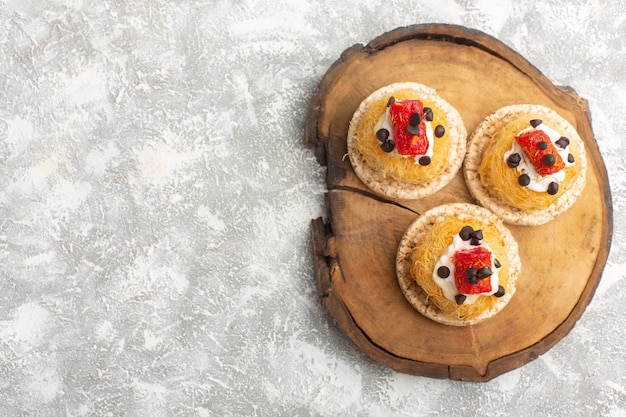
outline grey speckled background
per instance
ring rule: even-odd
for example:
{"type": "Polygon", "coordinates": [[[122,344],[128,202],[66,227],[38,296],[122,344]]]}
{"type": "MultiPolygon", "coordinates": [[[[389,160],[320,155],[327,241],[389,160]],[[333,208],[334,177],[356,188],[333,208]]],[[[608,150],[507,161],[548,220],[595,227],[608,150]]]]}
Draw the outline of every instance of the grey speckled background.
{"type": "Polygon", "coordinates": [[[437,416],[626,416],[626,244],[626,180],[624,136],[626,122],[626,6],[621,0],[421,1],[128,0],[0,0],[0,416],[437,416]],[[320,78],[345,48],[400,26],[427,22],[455,23],[492,34],[523,55],[555,83],[570,86],[589,101],[595,133],[611,179],[615,213],[614,243],[606,270],[592,303],[571,333],[539,359],[482,385],[398,374],[369,360],[334,324],[315,292],[308,221],[323,215],[324,171],[301,141],[307,104],[320,78]]]}

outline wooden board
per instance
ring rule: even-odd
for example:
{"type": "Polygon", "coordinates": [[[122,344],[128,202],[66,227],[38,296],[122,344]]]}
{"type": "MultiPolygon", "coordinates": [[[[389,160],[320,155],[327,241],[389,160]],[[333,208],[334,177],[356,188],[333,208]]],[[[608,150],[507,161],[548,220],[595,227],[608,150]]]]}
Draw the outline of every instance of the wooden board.
{"type": "Polygon", "coordinates": [[[326,222],[318,218],[311,223],[316,278],[321,297],[340,328],[371,358],[397,371],[433,377],[475,381],[485,381],[524,364],[550,349],[570,331],[592,298],[608,256],[612,233],[612,206],[607,174],[592,131],[587,103],[570,88],[555,86],[524,58],[497,40],[481,32],[451,25],[418,25],[387,32],[366,45],[356,45],[345,51],[324,76],[310,104],[305,133],[305,144],[314,149],[319,162],[327,167],[326,222]],[[509,226],[519,244],[522,270],[517,292],[506,308],[493,318],[477,325],[459,328],[436,323],[420,315],[405,299],[398,285],[395,272],[395,258],[398,243],[406,228],[426,209],[448,202],[473,202],[460,172],[448,186],[430,197],[414,201],[391,201],[374,196],[355,175],[347,157],[346,136],[352,114],[364,98],[379,87],[399,81],[414,81],[433,87],[460,112],[469,134],[488,113],[506,105],[524,103],[541,104],[552,108],[574,125],[585,142],[589,164],[586,188],[572,208],[554,221],[538,227],[509,226]]]}

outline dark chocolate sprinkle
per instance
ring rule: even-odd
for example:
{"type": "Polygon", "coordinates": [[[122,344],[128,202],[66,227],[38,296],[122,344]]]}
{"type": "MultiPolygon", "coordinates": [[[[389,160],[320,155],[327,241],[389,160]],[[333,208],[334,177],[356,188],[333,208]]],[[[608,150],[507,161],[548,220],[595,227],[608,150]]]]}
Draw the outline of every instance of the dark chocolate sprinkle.
{"type": "Polygon", "coordinates": [[[529,175],[525,174],[523,174],[518,177],[518,183],[522,186],[528,186],[530,183],[530,179],[529,175]]]}
{"type": "Polygon", "coordinates": [[[569,155],[568,153],[567,161],[570,163],[574,163],[575,161],[575,157],[570,153],[569,155]]]}
{"type": "Polygon", "coordinates": [[[377,139],[381,142],[383,142],[389,138],[390,133],[387,129],[383,128],[380,129],[376,131],[376,135],[377,139]]]}
{"type": "Polygon", "coordinates": [[[432,109],[428,107],[424,107],[423,112],[424,110],[424,117],[426,121],[432,121],[434,117],[434,115],[432,109]]]}
{"type": "Polygon", "coordinates": [[[570,142],[569,138],[562,136],[555,142],[563,149],[565,149],[568,145],[569,147],[570,142]]]}
{"type": "Polygon", "coordinates": [[[428,156],[421,156],[418,161],[419,164],[423,166],[426,166],[430,164],[431,162],[431,158],[428,156]]]}
{"type": "Polygon", "coordinates": [[[479,246],[481,243],[481,241],[483,238],[482,230],[477,230],[470,233],[471,242],[469,243],[474,246],[479,246]]]}
{"type": "Polygon", "coordinates": [[[455,300],[458,306],[464,303],[466,299],[466,295],[462,294],[458,294],[455,296],[455,300]]]}
{"type": "Polygon", "coordinates": [[[464,226],[459,233],[459,235],[463,241],[466,241],[470,239],[470,234],[473,233],[473,229],[471,226],[467,225],[468,226],[464,226]]]}
{"type": "Polygon", "coordinates": [[[484,279],[492,275],[492,272],[489,266],[485,266],[481,268],[480,268],[477,273],[478,279],[484,279]]]}
{"type": "Polygon", "coordinates": [[[479,271],[475,268],[471,267],[467,269],[466,270],[466,279],[467,283],[472,284],[476,284],[478,283],[478,279],[477,272],[479,271]]]}
{"type": "Polygon", "coordinates": [[[417,112],[413,112],[415,113],[412,113],[409,119],[409,122],[411,126],[418,126],[421,122],[421,117],[419,113],[417,112]]]}
{"type": "Polygon", "coordinates": [[[541,124],[542,122],[542,120],[540,119],[531,119],[530,122],[531,126],[535,128],[541,124]]]}
{"type": "Polygon", "coordinates": [[[441,137],[445,134],[445,128],[441,125],[437,125],[434,132],[436,137],[440,138],[441,137]]]}
{"type": "Polygon", "coordinates": [[[559,187],[559,186],[557,182],[552,182],[548,185],[547,192],[550,195],[554,195],[558,193],[559,187]]]}
{"type": "Polygon", "coordinates": [[[445,266],[442,266],[437,269],[437,274],[439,277],[444,279],[449,277],[451,272],[449,268],[445,266]]]}
{"type": "Polygon", "coordinates": [[[543,156],[542,161],[543,165],[546,166],[552,166],[555,164],[556,160],[555,156],[551,154],[547,154],[543,156]]]}
{"type": "Polygon", "coordinates": [[[381,149],[385,152],[389,153],[390,152],[395,148],[395,145],[393,141],[389,140],[385,140],[381,145],[381,149]]]}
{"type": "Polygon", "coordinates": [[[414,126],[410,124],[409,123],[406,127],[406,131],[411,135],[417,135],[419,134],[420,130],[419,126],[414,126]]]}
{"type": "Polygon", "coordinates": [[[505,290],[503,286],[499,285],[496,293],[494,293],[494,296],[499,297],[500,297],[504,296],[505,292],[505,290]]]}
{"type": "Polygon", "coordinates": [[[394,99],[396,98],[392,96],[391,96],[388,101],[387,103],[387,107],[388,107],[397,100],[394,99]]]}
{"type": "Polygon", "coordinates": [[[521,155],[518,153],[512,153],[507,159],[507,165],[511,168],[515,168],[520,165],[519,164],[521,161],[521,155]]]}
{"type": "Polygon", "coordinates": [[[545,141],[539,141],[537,144],[538,149],[543,150],[547,149],[548,145],[545,141]]]}
{"type": "Polygon", "coordinates": [[[494,260],[494,266],[497,268],[501,268],[501,264],[499,260],[497,258],[495,259],[494,260]]]}

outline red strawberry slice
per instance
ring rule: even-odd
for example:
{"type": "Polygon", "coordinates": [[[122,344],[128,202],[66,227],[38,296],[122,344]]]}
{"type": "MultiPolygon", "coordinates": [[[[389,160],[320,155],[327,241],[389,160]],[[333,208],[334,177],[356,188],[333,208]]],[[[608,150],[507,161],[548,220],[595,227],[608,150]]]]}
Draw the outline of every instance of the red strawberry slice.
{"type": "Polygon", "coordinates": [[[491,252],[482,246],[478,246],[468,250],[461,250],[454,253],[452,259],[455,269],[455,281],[458,292],[464,294],[478,294],[490,292],[492,290],[491,283],[491,279],[488,277],[482,279],[478,279],[477,283],[473,284],[469,283],[467,277],[468,269],[475,268],[476,272],[485,266],[491,268],[491,252]]]}
{"type": "Polygon", "coordinates": [[[390,114],[392,122],[395,144],[399,154],[412,156],[419,155],[425,155],[429,147],[428,140],[426,136],[426,127],[424,117],[423,105],[420,100],[406,99],[400,101],[396,101],[390,104],[390,114]],[[415,113],[419,114],[419,118],[420,122],[411,129],[411,116],[415,113]],[[416,133],[411,134],[408,130],[416,133]]]}
{"type": "Polygon", "coordinates": [[[515,139],[523,150],[532,163],[538,173],[543,176],[553,174],[563,169],[565,165],[552,142],[545,132],[537,129],[516,136],[515,139]]]}

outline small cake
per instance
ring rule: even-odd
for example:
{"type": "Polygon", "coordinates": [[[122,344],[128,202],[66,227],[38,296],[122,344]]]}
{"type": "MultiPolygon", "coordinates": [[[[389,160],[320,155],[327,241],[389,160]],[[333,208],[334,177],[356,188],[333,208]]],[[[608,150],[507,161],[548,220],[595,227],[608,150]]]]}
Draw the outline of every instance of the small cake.
{"type": "Polygon", "coordinates": [[[449,325],[464,326],[478,323],[492,317],[504,308],[515,292],[517,280],[521,272],[521,263],[518,252],[518,245],[510,232],[498,217],[483,207],[465,203],[453,203],[439,206],[425,212],[409,226],[399,244],[396,261],[396,269],[399,285],[409,303],[423,315],[437,322],[449,325]]]}
{"type": "Polygon", "coordinates": [[[466,183],[471,194],[480,204],[492,211],[508,223],[522,225],[539,225],[549,222],[572,206],[585,187],[587,166],[583,141],[574,127],[553,110],[543,106],[522,104],[501,108],[483,120],[471,135],[463,169],[466,183]]]}
{"type": "Polygon", "coordinates": [[[392,84],[375,91],[362,102],[354,114],[350,123],[347,140],[348,154],[355,173],[367,187],[379,195],[397,199],[418,199],[434,193],[449,183],[461,167],[466,148],[466,130],[458,112],[433,89],[418,83],[405,82],[392,84]]]}

